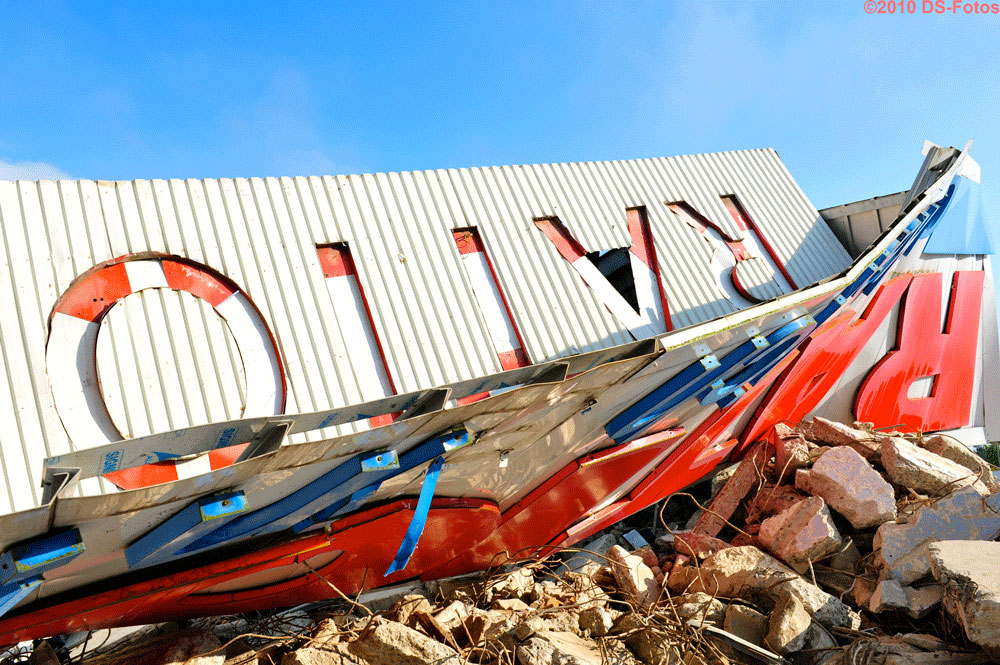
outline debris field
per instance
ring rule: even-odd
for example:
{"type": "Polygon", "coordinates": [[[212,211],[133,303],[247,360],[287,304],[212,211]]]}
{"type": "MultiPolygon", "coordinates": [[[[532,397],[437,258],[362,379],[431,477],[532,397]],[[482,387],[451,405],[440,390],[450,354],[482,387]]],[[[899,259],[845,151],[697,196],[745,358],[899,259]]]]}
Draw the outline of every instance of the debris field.
{"type": "Polygon", "coordinates": [[[146,665],[411,665],[439,663],[502,665],[701,665],[731,663],[853,665],[861,663],[970,665],[1000,661],[1000,488],[991,466],[963,444],[950,436],[877,431],[862,422],[848,426],[816,417],[810,422],[776,425],[736,463],[717,472],[709,485],[679,494],[595,536],[581,547],[484,574],[375,592],[368,603],[346,597],[330,585],[332,602],[266,614],[216,618],[144,628],[113,644],[62,650],[42,641],[31,652],[11,655],[0,663],[118,665],[137,662],[146,665]]]}

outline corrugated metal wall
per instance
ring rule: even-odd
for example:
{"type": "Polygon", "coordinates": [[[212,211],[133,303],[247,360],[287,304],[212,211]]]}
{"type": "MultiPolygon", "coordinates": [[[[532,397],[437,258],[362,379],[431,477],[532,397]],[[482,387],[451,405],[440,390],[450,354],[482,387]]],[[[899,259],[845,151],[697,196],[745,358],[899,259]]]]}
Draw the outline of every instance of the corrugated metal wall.
{"type": "MultiPolygon", "coordinates": [[[[55,302],[75,278],[95,264],[128,254],[151,251],[177,255],[205,264],[228,276],[250,296],[275,335],[287,376],[287,412],[303,412],[362,402],[350,349],[339,332],[338,303],[332,301],[316,254],[318,243],[348,242],[397,391],[405,393],[501,370],[452,237],[452,228],[477,226],[531,358],[537,362],[627,342],[632,339],[533,223],[535,217],[558,216],[587,250],[629,246],[625,208],[646,205],[674,325],[679,328],[733,311],[713,285],[707,242],[666,208],[665,202],[686,201],[733,238],[741,234],[718,197],[734,193],[774,247],[793,279],[802,287],[844,269],[850,259],[771,149],[692,156],[608,162],[463,169],[332,177],[102,182],[84,181],[0,182],[0,296],[6,302],[0,332],[5,380],[0,380],[0,411],[3,472],[0,513],[36,505],[42,458],[89,444],[69,441],[52,402],[45,363],[47,322],[55,302]]],[[[98,341],[99,374],[108,407],[122,432],[131,436],[238,416],[245,393],[240,355],[213,309],[192,296],[160,289],[125,297],[105,318],[98,341]]]]}

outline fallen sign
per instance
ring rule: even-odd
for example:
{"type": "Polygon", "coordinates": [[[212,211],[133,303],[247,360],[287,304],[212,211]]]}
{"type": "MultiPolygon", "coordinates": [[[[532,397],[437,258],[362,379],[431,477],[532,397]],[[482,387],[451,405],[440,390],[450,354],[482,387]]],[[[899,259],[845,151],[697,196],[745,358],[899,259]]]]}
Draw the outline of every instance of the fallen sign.
{"type": "MultiPolygon", "coordinates": [[[[4,353],[17,355],[19,395],[67,374],[72,380],[10,407],[26,440],[0,448],[8,472],[10,512],[0,515],[0,550],[18,570],[1,587],[0,642],[10,643],[77,630],[180,619],[317,601],[409,581],[452,577],[569,547],[706,476],[726,460],[743,458],[761,441],[780,443],[781,481],[817,474],[793,491],[820,495],[784,517],[760,499],[757,512],[770,522],[771,546],[796,568],[765,564],[810,612],[827,603],[822,622],[843,628],[855,625],[855,611],[812,590],[798,573],[845,535],[835,497],[819,487],[826,458],[805,432],[773,441],[776,424],[813,415],[917,431],[971,428],[988,438],[996,430],[991,358],[1000,358],[990,246],[969,245],[960,264],[935,244],[964,224],[989,230],[989,210],[968,208],[979,189],[978,168],[966,150],[929,147],[913,189],[889,216],[895,221],[852,260],[770,151],[705,157],[721,175],[709,178],[680,159],[551,167],[568,178],[585,178],[594,202],[636,201],[605,169],[626,169],[644,184],[645,205],[625,210],[599,202],[585,215],[572,191],[542,191],[518,177],[466,172],[457,180],[417,174],[298,181],[202,181],[200,190],[159,183],[81,183],[73,192],[95,192],[78,205],[53,196],[52,186],[0,184],[0,215],[57,235],[76,227],[35,211],[75,211],[100,200],[79,222],[113,249],[121,236],[116,210],[146,244],[83,262],[31,255],[37,244],[11,246],[25,265],[59,273],[46,291],[1,288],[22,311],[41,313],[4,353]],[[209,344],[222,387],[183,372],[204,367],[193,358],[170,365],[177,377],[140,383],[141,363],[174,338],[202,333],[182,322],[218,319],[239,329],[236,353],[223,334],[209,344]],[[451,221],[415,219],[417,234],[379,197],[397,185],[420,200],[440,194],[451,221]],[[112,344],[110,360],[95,358],[131,301],[143,310],[130,318],[150,340],[149,353],[112,344]],[[533,200],[497,214],[461,202],[482,175],[510,201],[533,200]],[[106,412],[148,415],[150,427],[128,440],[83,418],[106,412]],[[256,381],[251,408],[227,411],[220,396],[238,394],[243,347],[256,358],[241,376],[256,381]],[[824,526],[824,537],[807,548],[780,536],[785,523],[824,526]],[[198,222],[213,230],[218,251],[191,245],[198,222]],[[631,244],[626,251],[606,220],[621,215],[631,244]],[[204,425],[170,420],[188,407],[205,411],[204,425]],[[553,318],[553,290],[572,304],[553,318]],[[234,205],[247,197],[273,205],[234,205]],[[707,246],[721,262],[702,261],[707,246]],[[684,177],[663,178],[669,165],[684,177]],[[177,314],[200,307],[198,319],[177,314]]],[[[965,482],[958,453],[943,474],[924,474],[931,451],[902,438],[891,450],[879,443],[877,463],[933,492],[965,482]]],[[[753,451],[727,506],[703,516],[715,526],[687,542],[692,553],[719,549],[706,538],[757,484],[768,444],[753,451]]],[[[849,445],[867,460],[879,435],[848,431],[849,445]]],[[[673,560],[649,567],[654,582],[683,574],[673,560]]],[[[548,177],[546,168],[523,167],[513,171],[548,177]]],[[[961,491],[991,487],[979,476],[961,491]]]]}

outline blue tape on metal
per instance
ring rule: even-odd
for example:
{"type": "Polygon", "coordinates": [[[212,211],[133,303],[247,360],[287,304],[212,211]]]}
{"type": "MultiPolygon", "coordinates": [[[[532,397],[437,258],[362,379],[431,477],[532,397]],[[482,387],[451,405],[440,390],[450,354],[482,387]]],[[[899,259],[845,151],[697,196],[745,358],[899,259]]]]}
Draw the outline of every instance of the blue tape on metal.
{"type": "Polygon", "coordinates": [[[784,357],[787,351],[797,344],[810,326],[815,322],[811,316],[806,315],[783,326],[767,336],[768,346],[759,347],[760,353],[754,355],[733,368],[737,373],[724,380],[720,380],[712,384],[709,390],[701,391],[697,396],[701,404],[706,406],[720,401],[720,407],[732,402],[731,398],[722,405],[721,400],[731,395],[733,400],[743,394],[742,384],[754,383],[762,377],[784,357]]]}
{"type": "Polygon", "coordinates": [[[0,556],[0,585],[24,579],[64,564],[84,551],[84,546],[78,530],[73,528],[12,547],[0,556]]]}
{"type": "Polygon", "coordinates": [[[248,510],[249,504],[242,491],[236,491],[210,497],[199,502],[201,518],[203,522],[229,517],[248,510]]]}
{"type": "Polygon", "coordinates": [[[415,511],[395,557],[385,574],[387,575],[404,569],[415,550],[424,529],[439,475],[445,458],[439,456],[428,467],[423,483],[415,511]]]}

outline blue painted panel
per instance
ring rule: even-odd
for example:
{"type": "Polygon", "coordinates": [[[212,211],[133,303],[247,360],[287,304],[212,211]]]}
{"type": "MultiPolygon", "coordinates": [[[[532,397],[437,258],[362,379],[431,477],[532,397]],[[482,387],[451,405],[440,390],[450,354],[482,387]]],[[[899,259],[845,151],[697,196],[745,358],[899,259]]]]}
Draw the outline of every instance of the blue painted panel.
{"type": "Polygon", "coordinates": [[[930,236],[924,250],[924,254],[970,254],[989,255],[995,253],[1000,244],[1000,240],[997,236],[999,230],[993,218],[994,213],[985,190],[981,185],[963,177],[957,177],[949,190],[949,200],[944,213],[929,232],[930,236]]]}

